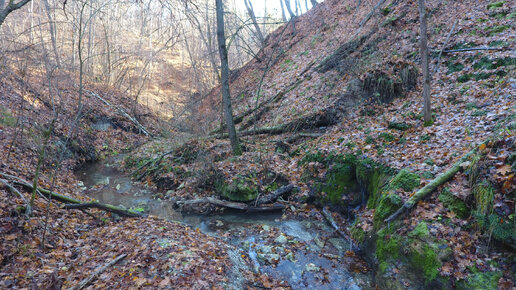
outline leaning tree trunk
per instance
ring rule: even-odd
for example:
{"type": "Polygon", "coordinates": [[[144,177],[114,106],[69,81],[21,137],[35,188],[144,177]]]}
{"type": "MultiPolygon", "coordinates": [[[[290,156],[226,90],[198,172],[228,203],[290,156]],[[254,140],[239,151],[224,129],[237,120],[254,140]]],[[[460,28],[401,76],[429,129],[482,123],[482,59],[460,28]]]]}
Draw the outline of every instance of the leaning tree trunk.
{"type": "Polygon", "coordinates": [[[257,37],[258,37],[261,46],[265,45],[264,44],[264,37],[260,28],[257,22],[257,21],[252,4],[250,1],[251,0],[244,0],[246,8],[255,28],[257,37]]]}
{"type": "Polygon", "coordinates": [[[240,146],[233,119],[233,116],[231,104],[229,82],[229,77],[228,54],[225,40],[224,23],[224,10],[222,0],[216,0],[217,28],[217,36],[219,47],[219,51],[221,62],[221,87],[225,117],[232,149],[234,155],[240,155],[242,152],[240,146]]]}
{"type": "Polygon", "coordinates": [[[423,93],[424,105],[423,109],[425,126],[426,125],[430,124],[432,120],[431,113],[430,88],[429,60],[428,59],[427,33],[427,20],[425,8],[425,4],[424,0],[419,0],[420,27],[420,50],[422,62],[423,76],[423,93]]]}

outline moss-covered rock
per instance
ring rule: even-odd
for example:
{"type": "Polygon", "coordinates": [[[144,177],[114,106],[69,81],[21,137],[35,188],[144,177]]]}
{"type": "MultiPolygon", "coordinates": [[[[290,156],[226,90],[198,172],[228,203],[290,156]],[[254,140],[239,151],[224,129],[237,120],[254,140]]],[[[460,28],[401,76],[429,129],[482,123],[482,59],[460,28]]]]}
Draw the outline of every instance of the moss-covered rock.
{"type": "Polygon", "coordinates": [[[385,228],[377,232],[378,237],[376,241],[376,257],[378,261],[380,270],[383,274],[388,267],[389,263],[395,260],[399,257],[402,246],[402,239],[400,236],[393,234],[391,230],[385,228]]]}
{"type": "Polygon", "coordinates": [[[442,265],[438,257],[437,249],[432,246],[425,243],[413,243],[411,249],[410,258],[410,262],[412,266],[422,272],[426,281],[431,281],[438,277],[439,269],[442,265]]]}
{"type": "Polygon", "coordinates": [[[238,176],[234,181],[228,184],[220,182],[216,185],[216,189],[220,196],[232,201],[237,201],[246,202],[251,201],[256,199],[258,194],[258,187],[256,183],[251,178],[244,176],[238,176]]]}
{"type": "Polygon", "coordinates": [[[415,188],[419,186],[420,182],[420,176],[414,173],[412,173],[404,169],[403,169],[391,180],[388,186],[388,189],[391,190],[403,189],[405,191],[409,192],[413,190],[415,188]]]}
{"type": "Polygon", "coordinates": [[[386,193],[388,194],[383,194],[374,213],[374,217],[373,222],[374,228],[377,229],[382,225],[384,220],[402,206],[402,200],[397,194],[393,193],[386,193]]]}
{"type": "Polygon", "coordinates": [[[419,223],[418,224],[408,235],[412,238],[426,239],[429,235],[429,232],[428,227],[426,222],[423,221],[419,223]]]}
{"type": "Polygon", "coordinates": [[[303,178],[306,182],[312,182],[316,192],[315,201],[325,204],[332,204],[338,206],[354,206],[365,202],[368,197],[370,208],[375,207],[381,192],[381,187],[392,174],[393,170],[387,167],[377,163],[372,160],[367,158],[363,159],[351,154],[344,155],[331,152],[328,154],[318,152],[306,154],[298,164],[305,167],[303,178]],[[320,171],[312,166],[305,166],[316,163],[320,169],[323,167],[328,169],[324,178],[318,177],[320,171]]]}
{"type": "Polygon", "coordinates": [[[448,188],[444,188],[440,195],[439,196],[439,200],[443,203],[445,207],[449,209],[453,212],[460,218],[467,218],[470,214],[470,212],[468,208],[464,202],[460,199],[456,197],[452,194],[448,188]]]}
{"type": "Polygon", "coordinates": [[[479,271],[476,267],[471,267],[470,269],[472,272],[469,277],[464,280],[461,280],[457,285],[457,289],[462,289],[466,290],[475,289],[498,289],[498,282],[502,274],[500,271],[489,271],[483,272],[479,271]]]}

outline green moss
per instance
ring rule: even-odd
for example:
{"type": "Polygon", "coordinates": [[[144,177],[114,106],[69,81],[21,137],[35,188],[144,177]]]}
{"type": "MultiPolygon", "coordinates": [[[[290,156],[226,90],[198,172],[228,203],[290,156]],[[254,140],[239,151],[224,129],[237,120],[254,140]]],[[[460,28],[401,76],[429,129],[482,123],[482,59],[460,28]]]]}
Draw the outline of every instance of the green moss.
{"type": "Polygon", "coordinates": [[[450,74],[455,72],[462,71],[464,69],[464,65],[461,63],[455,63],[449,62],[447,65],[448,69],[447,74],[450,74]]]}
{"type": "Polygon", "coordinates": [[[487,32],[489,36],[493,36],[506,30],[510,28],[510,26],[508,25],[499,25],[495,26],[486,28],[486,32],[487,32]]]}
{"type": "Polygon", "coordinates": [[[388,262],[389,260],[393,260],[398,259],[402,245],[402,238],[396,234],[392,234],[391,230],[385,229],[381,229],[383,230],[378,231],[378,237],[376,241],[376,256],[380,265],[384,264],[384,267],[380,267],[382,271],[385,271],[387,267],[384,263],[388,262]]]}
{"type": "Polygon", "coordinates": [[[410,261],[412,266],[419,270],[421,270],[426,281],[431,281],[435,279],[439,273],[438,269],[441,267],[441,263],[438,258],[438,254],[434,248],[426,244],[423,244],[420,249],[413,247],[410,257],[410,261]]]}
{"type": "Polygon", "coordinates": [[[245,202],[255,200],[258,194],[258,187],[252,178],[243,176],[238,176],[236,180],[228,184],[221,182],[216,182],[216,189],[219,195],[230,200],[235,201],[241,201],[245,202]]]}
{"type": "Polygon", "coordinates": [[[1,124],[8,127],[12,127],[16,126],[16,122],[17,122],[16,118],[12,116],[12,114],[6,109],[0,106],[0,124],[1,124]]]}
{"type": "MultiPolygon", "coordinates": [[[[349,160],[345,160],[344,162],[336,164],[330,170],[327,175],[326,183],[321,189],[321,191],[326,193],[329,201],[335,204],[342,204],[343,195],[347,194],[347,193],[359,191],[355,173],[355,166],[353,161],[349,160]]],[[[351,202],[353,204],[357,202],[353,199],[351,202]]]]}
{"type": "Polygon", "coordinates": [[[365,231],[360,228],[356,227],[353,227],[351,231],[351,236],[356,242],[360,244],[364,242],[365,238],[365,231]]]}
{"type": "Polygon", "coordinates": [[[419,186],[420,182],[420,178],[419,175],[410,172],[404,169],[403,169],[391,180],[388,186],[388,189],[391,190],[403,189],[403,190],[408,192],[419,186]]]}
{"type": "Polygon", "coordinates": [[[494,40],[496,41],[493,41],[489,43],[489,47],[505,47],[510,45],[510,43],[506,41],[498,40],[494,40]]]}
{"type": "Polygon", "coordinates": [[[498,289],[498,282],[502,275],[501,271],[491,271],[483,272],[479,271],[476,267],[472,267],[469,269],[473,272],[465,280],[461,280],[457,285],[457,289],[462,289],[466,290],[475,289],[498,289]]]}
{"type": "Polygon", "coordinates": [[[453,212],[459,217],[465,219],[463,218],[467,218],[470,214],[470,212],[468,208],[464,202],[460,199],[456,197],[452,194],[448,188],[444,188],[440,195],[439,196],[439,200],[443,203],[445,207],[449,209],[453,212]]]}
{"type": "Polygon", "coordinates": [[[415,238],[424,239],[428,237],[430,233],[429,232],[426,222],[422,221],[408,234],[410,236],[408,237],[415,238]]]}
{"type": "Polygon", "coordinates": [[[411,128],[411,125],[404,122],[397,122],[391,121],[390,123],[389,121],[388,128],[390,129],[394,129],[402,131],[409,130],[407,129],[411,128]]]}
{"type": "Polygon", "coordinates": [[[507,1],[497,1],[499,2],[494,2],[490,3],[487,5],[487,9],[490,10],[498,8],[503,6],[503,4],[507,1]]]}
{"type": "Polygon", "coordinates": [[[374,228],[378,228],[382,225],[384,220],[402,206],[402,202],[401,198],[397,195],[393,193],[383,194],[374,213],[374,217],[373,222],[374,228]]]}
{"type": "Polygon", "coordinates": [[[488,70],[496,69],[499,67],[512,65],[516,65],[516,58],[509,57],[501,58],[496,58],[492,59],[488,57],[483,57],[473,65],[474,70],[475,69],[490,69],[488,70]]]}
{"type": "Polygon", "coordinates": [[[379,137],[383,139],[384,141],[388,142],[392,142],[395,138],[392,134],[384,132],[380,134],[379,133],[379,137]]]}

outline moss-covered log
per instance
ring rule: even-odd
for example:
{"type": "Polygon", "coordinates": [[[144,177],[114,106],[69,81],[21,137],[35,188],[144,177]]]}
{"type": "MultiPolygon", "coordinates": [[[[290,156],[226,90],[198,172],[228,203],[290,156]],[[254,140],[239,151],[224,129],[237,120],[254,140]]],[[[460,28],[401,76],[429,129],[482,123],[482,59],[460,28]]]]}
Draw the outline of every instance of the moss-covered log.
{"type": "Polygon", "coordinates": [[[435,190],[435,189],[449,180],[459,171],[462,163],[469,159],[472,155],[476,153],[478,147],[474,147],[476,148],[472,150],[465,155],[450,168],[438,176],[431,182],[419,190],[411,197],[394,213],[385,220],[385,222],[390,222],[394,220],[405,211],[408,211],[416,205],[418,201],[422,199],[429,194],[435,190]]]}

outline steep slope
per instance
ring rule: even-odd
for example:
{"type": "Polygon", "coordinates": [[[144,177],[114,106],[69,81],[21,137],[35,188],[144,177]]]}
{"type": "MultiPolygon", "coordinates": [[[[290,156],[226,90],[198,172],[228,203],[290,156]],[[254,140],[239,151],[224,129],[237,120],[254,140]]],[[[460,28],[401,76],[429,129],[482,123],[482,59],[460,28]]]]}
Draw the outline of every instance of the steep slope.
{"type": "Polygon", "coordinates": [[[213,132],[211,138],[187,142],[170,151],[155,144],[140,151],[143,156],[129,159],[126,164],[133,167],[154,160],[152,171],[141,170],[136,176],[156,184],[162,198],[189,199],[209,195],[240,200],[253,200],[279,186],[290,183],[301,188],[285,205],[287,213],[306,218],[310,215],[305,203],[331,207],[346,216],[356,217],[352,226],[344,221],[342,225],[364,248],[378,268],[377,282],[380,287],[414,287],[509,288],[514,284],[513,267],[508,259],[514,240],[514,127],[516,83],[514,77],[514,9],[508,1],[488,2],[468,1],[456,2],[426,1],[429,18],[429,42],[431,54],[433,125],[423,127],[419,47],[419,19],[417,3],[413,1],[380,1],[378,9],[372,9],[378,2],[362,1],[358,9],[355,1],[325,1],[297,20],[294,35],[291,22],[271,34],[258,57],[232,74],[231,86],[237,126],[241,133],[246,152],[241,157],[231,157],[227,140],[213,140],[220,131],[220,93],[218,87],[200,103],[197,117],[191,119],[191,126],[199,132],[213,132]],[[383,222],[417,191],[454,166],[460,165],[460,172],[434,190],[398,221],[388,224],[383,222]],[[232,186],[243,189],[240,196],[228,195],[232,186]],[[473,150],[473,157],[456,165],[461,157],[473,150]]]}

